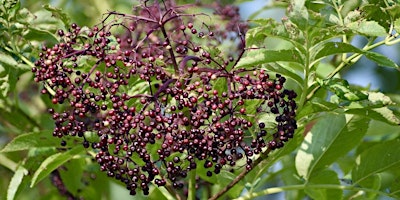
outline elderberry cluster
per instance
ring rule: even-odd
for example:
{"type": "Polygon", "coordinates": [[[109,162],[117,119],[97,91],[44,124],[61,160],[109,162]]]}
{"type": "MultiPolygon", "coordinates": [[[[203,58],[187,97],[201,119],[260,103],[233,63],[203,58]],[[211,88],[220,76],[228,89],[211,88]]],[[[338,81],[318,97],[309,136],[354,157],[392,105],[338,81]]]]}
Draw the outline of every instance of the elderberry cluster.
{"type": "MultiPolygon", "coordinates": [[[[141,189],[145,194],[149,194],[149,184],[153,183],[159,186],[165,186],[169,181],[176,189],[185,187],[184,180],[190,171],[199,167],[207,169],[206,175],[218,174],[225,168],[235,167],[239,161],[243,159],[247,170],[251,169],[256,154],[282,147],[286,141],[293,137],[296,126],[295,116],[296,104],[296,92],[284,88],[285,78],[278,74],[270,75],[264,70],[255,67],[251,69],[235,68],[237,62],[243,54],[244,40],[239,32],[240,41],[226,36],[233,34],[217,35],[225,27],[221,27],[215,32],[211,31],[215,26],[205,24],[196,18],[203,14],[184,14],[185,7],[176,6],[171,0],[163,4],[156,3],[135,8],[134,14],[125,14],[112,12],[97,26],[87,30],[73,23],[68,31],[58,30],[61,42],[51,47],[44,47],[32,71],[35,75],[35,81],[45,85],[41,93],[51,96],[52,103],[64,106],[48,109],[55,122],[53,135],[61,138],[75,136],[83,138],[82,144],[86,148],[92,147],[96,154],[95,158],[102,171],[126,184],[126,188],[134,195],[137,189],[141,189]],[[226,56],[219,51],[218,47],[227,43],[231,45],[226,56]],[[86,136],[88,132],[97,135],[96,139],[90,139],[86,136]]],[[[236,14],[237,9],[231,6],[221,10],[228,16],[236,14]]],[[[232,21],[225,24],[232,31],[232,21]]],[[[60,145],[67,145],[64,139],[60,145]]]]}

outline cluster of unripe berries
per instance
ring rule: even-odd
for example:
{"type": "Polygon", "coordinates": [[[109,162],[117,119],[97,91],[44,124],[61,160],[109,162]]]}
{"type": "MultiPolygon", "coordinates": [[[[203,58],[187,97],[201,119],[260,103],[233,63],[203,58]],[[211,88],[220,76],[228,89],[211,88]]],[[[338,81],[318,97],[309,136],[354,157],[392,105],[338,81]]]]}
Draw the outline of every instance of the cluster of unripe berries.
{"type": "MultiPolygon", "coordinates": [[[[294,91],[284,89],[285,78],[278,74],[271,76],[263,69],[236,69],[234,56],[242,56],[243,49],[238,49],[235,55],[225,57],[215,49],[227,38],[217,36],[210,30],[212,26],[200,25],[196,27],[196,15],[183,15],[177,7],[162,7],[156,3],[154,5],[143,7],[134,15],[110,13],[111,21],[104,20],[100,25],[86,31],[73,23],[68,32],[58,31],[58,35],[62,38],[60,43],[48,48],[44,47],[32,70],[35,74],[35,81],[43,83],[44,87],[42,93],[51,96],[52,103],[63,105],[49,111],[55,121],[54,136],[62,138],[72,136],[82,137],[85,149],[91,147],[96,154],[95,158],[102,171],[126,184],[126,188],[134,195],[139,187],[145,194],[149,193],[150,182],[162,187],[168,183],[177,188],[185,187],[184,180],[190,171],[199,167],[208,169],[206,175],[218,174],[226,168],[237,167],[238,161],[244,159],[246,170],[251,170],[254,157],[268,148],[272,150],[281,147],[292,137],[297,126],[295,121],[296,95],[294,91]],[[124,29],[125,33],[113,33],[111,29],[124,29]],[[88,139],[86,133],[94,133],[96,139],[88,139]]],[[[231,42],[235,45],[231,50],[244,45],[231,42]]],[[[60,145],[67,145],[64,139],[60,145]]]]}

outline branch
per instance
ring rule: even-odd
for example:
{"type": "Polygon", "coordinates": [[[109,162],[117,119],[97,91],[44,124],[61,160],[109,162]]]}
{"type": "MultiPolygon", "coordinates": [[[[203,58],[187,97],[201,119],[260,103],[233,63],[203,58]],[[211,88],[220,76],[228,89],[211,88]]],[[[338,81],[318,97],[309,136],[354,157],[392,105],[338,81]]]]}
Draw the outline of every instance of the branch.
{"type": "MultiPolygon", "coordinates": [[[[179,72],[178,66],[174,53],[172,48],[168,48],[170,49],[168,50],[170,54],[171,58],[171,59],[173,63],[175,74],[179,72]]],[[[166,42],[169,44],[167,45],[171,45],[171,43],[165,29],[163,25],[160,26],[162,27],[160,27],[162,31],[164,38],[165,36],[166,42]]]]}
{"type": "Polygon", "coordinates": [[[265,159],[269,156],[267,155],[272,151],[269,148],[263,153],[253,162],[252,167],[250,170],[245,170],[240,173],[236,178],[216,194],[209,199],[210,200],[216,200],[228,191],[233,187],[240,181],[259,164],[265,159]]]}
{"type": "Polygon", "coordinates": [[[68,200],[73,200],[78,199],[77,197],[73,196],[73,194],[67,190],[67,189],[61,178],[59,171],[57,169],[51,172],[51,180],[52,184],[56,187],[60,194],[67,197],[68,200]]]}

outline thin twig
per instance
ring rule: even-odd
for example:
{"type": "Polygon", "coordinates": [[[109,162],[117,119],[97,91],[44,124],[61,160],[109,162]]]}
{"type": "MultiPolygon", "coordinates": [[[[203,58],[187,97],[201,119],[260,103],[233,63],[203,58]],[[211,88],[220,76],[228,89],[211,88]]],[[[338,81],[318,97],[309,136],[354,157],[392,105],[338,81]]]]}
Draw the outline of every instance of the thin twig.
{"type": "Polygon", "coordinates": [[[265,159],[269,156],[268,155],[271,151],[271,149],[268,149],[263,153],[253,162],[252,167],[250,170],[245,170],[240,173],[236,178],[221,190],[209,199],[210,200],[216,200],[223,195],[233,187],[240,181],[250,172],[259,164],[265,159]]]}
{"type": "Polygon", "coordinates": [[[56,187],[60,194],[67,197],[68,200],[74,200],[79,198],[75,197],[71,192],[70,193],[67,189],[61,178],[59,171],[57,169],[51,172],[51,180],[52,184],[56,187]]]}

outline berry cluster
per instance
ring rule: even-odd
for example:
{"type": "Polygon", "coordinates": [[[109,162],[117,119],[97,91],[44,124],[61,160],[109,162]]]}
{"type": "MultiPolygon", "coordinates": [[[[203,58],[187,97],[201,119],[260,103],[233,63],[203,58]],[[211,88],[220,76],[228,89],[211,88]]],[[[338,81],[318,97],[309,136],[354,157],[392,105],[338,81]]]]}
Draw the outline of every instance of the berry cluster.
{"type": "MultiPolygon", "coordinates": [[[[55,123],[53,135],[57,137],[76,136],[83,138],[83,146],[87,148],[92,147],[101,170],[126,184],[126,188],[134,195],[139,187],[145,194],[149,194],[149,184],[153,183],[159,186],[164,186],[169,182],[176,188],[183,188],[185,178],[191,170],[201,167],[208,169],[206,175],[218,174],[222,169],[236,166],[239,160],[244,159],[247,171],[251,169],[254,155],[262,153],[267,148],[272,150],[281,147],[292,137],[297,126],[295,121],[296,93],[291,90],[284,89],[285,78],[278,74],[271,76],[263,69],[239,69],[234,66],[243,54],[244,38],[239,40],[216,35],[222,30],[213,32],[211,28],[218,28],[195,21],[199,15],[185,14],[182,7],[175,6],[171,0],[162,5],[156,4],[137,7],[132,15],[111,12],[103,22],[89,30],[72,23],[69,32],[57,31],[63,41],[50,48],[43,47],[43,51],[32,70],[35,74],[35,81],[45,84],[42,93],[51,96],[53,104],[65,105],[58,109],[49,108],[55,123]],[[231,45],[229,56],[225,56],[217,49],[222,43],[231,45]],[[95,140],[87,138],[88,131],[98,136],[95,140]]],[[[227,13],[238,13],[234,6],[223,10],[227,13]]],[[[64,139],[60,145],[67,145],[64,139]]],[[[231,30],[232,24],[227,23],[231,30]]]]}

